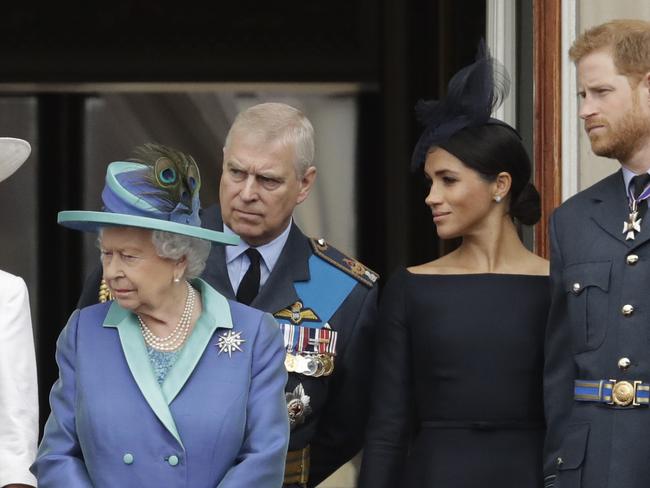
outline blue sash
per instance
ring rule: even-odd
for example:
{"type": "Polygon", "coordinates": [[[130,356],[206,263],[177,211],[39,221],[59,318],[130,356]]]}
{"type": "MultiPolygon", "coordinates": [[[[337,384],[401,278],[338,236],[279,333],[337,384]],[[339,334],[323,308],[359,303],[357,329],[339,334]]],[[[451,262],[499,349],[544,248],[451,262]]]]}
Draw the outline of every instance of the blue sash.
{"type": "MultiPolygon", "coordinates": [[[[324,260],[313,254],[309,259],[310,281],[293,283],[297,294],[304,307],[313,310],[319,319],[301,322],[301,327],[322,328],[332,317],[356,285],[358,281],[351,276],[324,261],[324,260]]],[[[276,320],[282,323],[290,323],[290,321],[276,316],[276,320]]]]}

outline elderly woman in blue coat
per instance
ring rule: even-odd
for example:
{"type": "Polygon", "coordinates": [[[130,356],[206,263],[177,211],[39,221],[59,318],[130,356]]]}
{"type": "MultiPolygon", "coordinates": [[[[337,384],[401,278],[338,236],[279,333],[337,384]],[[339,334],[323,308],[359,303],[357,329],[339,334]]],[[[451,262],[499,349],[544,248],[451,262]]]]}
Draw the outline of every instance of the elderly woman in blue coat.
{"type": "Polygon", "coordinates": [[[271,315],[226,299],[199,278],[212,243],[235,244],[236,238],[201,228],[198,214],[200,177],[193,158],[162,146],[149,145],[141,148],[135,161],[110,163],[102,196],[103,212],[69,211],[59,213],[59,223],[70,228],[87,231],[98,230],[104,279],[113,300],[74,311],[58,340],[56,356],[60,374],[50,394],[51,412],[33,469],[41,488],[187,487],[200,488],[282,487],[289,431],[284,394],[285,377],[283,339],[271,315]]]}

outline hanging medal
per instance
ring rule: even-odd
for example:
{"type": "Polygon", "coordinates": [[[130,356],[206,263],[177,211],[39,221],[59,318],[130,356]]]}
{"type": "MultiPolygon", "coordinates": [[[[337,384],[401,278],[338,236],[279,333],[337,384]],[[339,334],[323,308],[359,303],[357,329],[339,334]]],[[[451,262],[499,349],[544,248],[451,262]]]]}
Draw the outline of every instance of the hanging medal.
{"type": "Polygon", "coordinates": [[[636,199],[630,192],[629,199],[629,204],[630,212],[627,220],[624,224],[623,230],[623,234],[626,234],[625,240],[635,240],[635,233],[641,233],[641,223],[643,219],[639,217],[639,204],[641,204],[650,197],[650,185],[636,199]]]}

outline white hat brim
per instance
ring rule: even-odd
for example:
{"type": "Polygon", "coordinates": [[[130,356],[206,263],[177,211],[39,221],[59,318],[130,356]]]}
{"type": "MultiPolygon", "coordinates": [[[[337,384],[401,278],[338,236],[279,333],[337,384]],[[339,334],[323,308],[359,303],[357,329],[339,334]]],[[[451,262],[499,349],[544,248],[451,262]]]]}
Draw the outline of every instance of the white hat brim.
{"type": "Polygon", "coordinates": [[[0,182],[12,175],[26,160],[29,156],[31,152],[31,147],[27,141],[20,139],[8,137],[0,137],[0,182]]]}

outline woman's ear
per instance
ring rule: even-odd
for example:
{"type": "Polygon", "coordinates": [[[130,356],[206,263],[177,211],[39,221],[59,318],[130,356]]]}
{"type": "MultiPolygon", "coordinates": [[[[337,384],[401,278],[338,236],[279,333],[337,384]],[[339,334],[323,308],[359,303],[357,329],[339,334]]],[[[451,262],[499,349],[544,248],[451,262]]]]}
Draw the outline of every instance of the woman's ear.
{"type": "Polygon", "coordinates": [[[175,262],[173,273],[173,277],[175,282],[182,280],[186,270],[187,266],[187,259],[185,255],[179,259],[175,262]]]}
{"type": "Polygon", "coordinates": [[[494,198],[498,198],[499,201],[506,198],[510,190],[512,182],[512,178],[510,174],[506,172],[502,172],[497,175],[494,183],[495,189],[494,198]]]}

